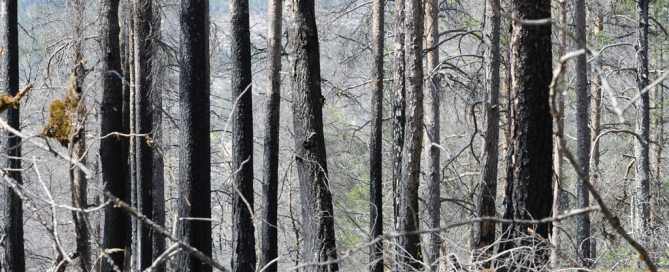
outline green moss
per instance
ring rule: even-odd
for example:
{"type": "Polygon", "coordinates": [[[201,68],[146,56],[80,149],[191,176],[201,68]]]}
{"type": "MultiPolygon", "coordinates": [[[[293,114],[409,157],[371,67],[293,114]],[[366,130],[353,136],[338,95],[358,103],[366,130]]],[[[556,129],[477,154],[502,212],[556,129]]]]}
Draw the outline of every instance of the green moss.
{"type": "Polygon", "coordinates": [[[46,137],[52,138],[58,141],[63,145],[67,145],[74,140],[76,132],[75,126],[79,116],[83,115],[84,109],[78,104],[80,103],[79,88],[77,80],[76,68],[70,79],[66,93],[66,97],[62,99],[57,99],[52,102],[49,107],[49,117],[47,126],[42,130],[42,135],[46,137]]]}

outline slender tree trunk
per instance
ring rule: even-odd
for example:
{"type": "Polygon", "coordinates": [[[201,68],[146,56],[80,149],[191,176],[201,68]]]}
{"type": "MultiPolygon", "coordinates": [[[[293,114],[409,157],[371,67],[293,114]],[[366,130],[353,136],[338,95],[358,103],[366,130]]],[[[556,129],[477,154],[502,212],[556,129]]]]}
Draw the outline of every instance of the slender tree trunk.
{"type": "MultiPolygon", "coordinates": [[[[24,236],[23,225],[23,202],[9,186],[1,185],[3,199],[1,204],[2,214],[4,219],[2,233],[6,235],[2,244],[4,251],[4,257],[0,265],[8,271],[25,271],[24,236]]],[[[2,75],[2,91],[4,95],[13,96],[19,91],[19,44],[18,35],[17,0],[2,0],[0,10],[2,14],[3,36],[1,40],[5,42],[0,47],[5,49],[4,54],[0,54],[0,71],[2,75]]],[[[8,177],[14,180],[19,184],[23,184],[21,172],[17,170],[21,169],[21,138],[13,136],[10,132],[2,136],[7,137],[3,144],[4,156],[2,165],[7,171],[8,177]]],[[[9,107],[3,117],[12,128],[20,130],[20,107],[9,107]]]]}
{"type": "MultiPolygon", "coordinates": [[[[137,133],[149,135],[138,139],[137,144],[136,164],[137,170],[137,206],[140,213],[146,215],[150,220],[155,220],[154,203],[154,196],[156,192],[154,181],[154,145],[153,140],[154,136],[153,117],[154,106],[152,100],[155,95],[153,66],[154,56],[154,39],[157,32],[155,28],[153,6],[152,0],[139,0],[133,2],[134,38],[134,47],[135,61],[134,66],[136,78],[136,99],[137,109],[136,113],[137,127],[137,133]]],[[[142,224],[138,229],[138,239],[139,265],[142,270],[150,267],[153,261],[153,243],[155,234],[150,227],[142,224]]]]}
{"type": "Polygon", "coordinates": [[[253,182],[253,127],[252,88],[251,54],[249,22],[249,9],[247,0],[232,0],[231,5],[231,47],[232,101],[236,101],[237,105],[231,114],[232,122],[232,146],[233,156],[232,161],[234,186],[236,190],[232,198],[232,211],[233,215],[232,222],[233,247],[231,265],[233,271],[246,271],[251,272],[255,271],[256,263],[254,229],[252,217],[254,201],[253,182]]]}
{"type": "Polygon", "coordinates": [[[405,110],[406,105],[405,96],[406,89],[405,74],[405,62],[404,58],[405,54],[404,43],[405,38],[404,27],[404,15],[405,9],[404,0],[396,0],[395,3],[396,16],[395,21],[395,30],[394,52],[395,54],[393,78],[394,83],[393,104],[393,179],[392,187],[393,193],[393,218],[396,231],[398,227],[399,206],[398,208],[400,196],[398,189],[401,177],[402,155],[404,140],[405,110]]]}
{"type": "MultiPolygon", "coordinates": [[[[153,77],[152,88],[150,96],[150,106],[152,118],[152,142],[150,146],[152,150],[152,187],[151,195],[152,201],[153,221],[161,226],[165,226],[165,221],[164,172],[164,154],[161,148],[163,147],[162,112],[162,91],[164,88],[163,84],[165,77],[165,71],[167,63],[165,57],[165,53],[156,48],[153,55],[151,72],[153,77]]],[[[165,250],[165,236],[152,231],[151,235],[152,243],[152,260],[157,259],[165,250]]],[[[153,10],[152,25],[153,33],[153,39],[158,40],[162,39],[161,22],[161,10],[156,6],[153,10]]],[[[165,263],[156,266],[154,271],[165,271],[165,263]]]]}
{"type": "MultiPolygon", "coordinates": [[[[592,133],[591,138],[592,146],[591,150],[592,150],[590,165],[591,174],[590,181],[595,187],[599,183],[600,175],[599,171],[600,153],[599,142],[594,142],[600,133],[601,127],[600,122],[601,118],[600,117],[602,97],[602,86],[601,79],[598,73],[593,72],[592,77],[592,89],[591,120],[592,133]]],[[[596,37],[603,29],[603,16],[599,14],[595,22],[595,28],[594,33],[596,37]]],[[[593,239],[591,243],[591,248],[590,255],[592,259],[597,260],[597,240],[593,239]]],[[[597,263],[593,262],[593,269],[596,264],[597,263]]]]}
{"type": "MultiPolygon", "coordinates": [[[[591,140],[591,132],[588,124],[589,120],[590,100],[588,81],[588,75],[587,56],[581,53],[576,59],[576,66],[577,120],[577,154],[578,166],[583,174],[577,178],[576,188],[577,194],[577,208],[587,208],[589,205],[589,192],[585,184],[589,181],[589,168],[591,140]]],[[[576,242],[578,246],[578,252],[584,262],[583,264],[586,268],[591,266],[590,246],[590,215],[586,213],[576,217],[577,230],[576,237],[576,242]]],[[[579,49],[587,46],[586,21],[586,11],[585,0],[577,0],[575,8],[575,20],[576,26],[575,33],[579,49]]]]}
{"type": "MultiPolygon", "coordinates": [[[[563,152],[562,147],[565,140],[563,130],[558,129],[555,133],[554,138],[555,143],[554,146],[553,161],[554,165],[553,190],[553,202],[552,208],[553,216],[560,215],[565,208],[561,197],[564,193],[562,184],[563,174],[563,152]]],[[[550,257],[550,265],[551,269],[559,269],[561,265],[558,254],[562,249],[562,234],[559,221],[554,221],[551,236],[551,242],[553,246],[550,257]]],[[[554,99],[557,100],[559,116],[553,116],[555,124],[558,128],[564,128],[565,98],[562,90],[565,86],[563,77],[559,77],[558,85],[561,90],[556,92],[554,99]]],[[[567,39],[566,28],[559,29],[559,43],[558,56],[562,56],[566,53],[567,39]]],[[[567,4],[566,0],[559,0],[560,9],[559,24],[563,26],[567,25],[567,4]]]]}
{"type": "MultiPolygon", "coordinates": [[[[552,79],[551,24],[529,25],[514,20],[513,25],[511,54],[512,80],[514,91],[513,164],[513,194],[512,199],[515,219],[539,219],[551,216],[552,194],[552,123],[549,104],[549,86],[552,79]]],[[[550,0],[512,0],[512,17],[522,20],[544,19],[551,17],[550,0]]],[[[529,234],[531,227],[532,236],[548,237],[551,227],[550,223],[535,225],[526,225],[516,224],[517,234],[529,234]]],[[[548,247],[540,244],[535,252],[536,256],[529,265],[545,265],[548,260],[548,247]]]]}
{"type": "MultiPolygon", "coordinates": [[[[373,86],[371,102],[372,111],[371,116],[370,149],[370,162],[369,166],[370,184],[370,229],[371,239],[375,239],[383,234],[383,187],[382,170],[383,166],[382,155],[382,147],[383,143],[382,136],[383,89],[384,69],[384,14],[385,0],[374,0],[372,7],[372,27],[373,45],[374,65],[372,73],[373,81],[373,86]]],[[[370,248],[370,272],[383,272],[384,268],[383,261],[383,243],[380,239],[378,242],[372,244],[370,248]]]]}
{"type": "MultiPolygon", "coordinates": [[[[181,0],[180,19],[181,28],[180,39],[181,43],[180,86],[180,112],[181,120],[180,124],[179,185],[181,196],[178,200],[179,217],[211,218],[211,211],[210,132],[210,75],[209,52],[209,0],[181,0]]],[[[182,220],[179,225],[177,231],[177,236],[206,255],[211,256],[212,251],[211,222],[206,220],[182,220]]],[[[212,271],[212,268],[194,257],[181,253],[177,258],[176,268],[180,271],[212,271]]]]}
{"type": "MultiPolygon", "coordinates": [[[[83,46],[84,36],[85,10],[85,3],[78,0],[68,1],[68,7],[72,13],[72,22],[74,29],[74,41],[73,45],[74,59],[74,67],[66,95],[70,99],[74,98],[77,102],[75,113],[75,129],[70,139],[68,148],[72,158],[83,165],[87,165],[86,158],[86,110],[82,88],[86,74],[84,66],[83,46]]],[[[91,268],[90,225],[87,215],[82,212],[73,211],[73,215],[75,226],[77,249],[80,267],[84,271],[89,271],[91,268]]],[[[87,197],[88,180],[84,172],[80,168],[70,165],[70,175],[72,206],[84,209],[88,206],[87,197]]]]}
{"type": "Polygon", "coordinates": [[[271,87],[267,97],[267,104],[266,113],[264,121],[265,126],[263,172],[263,201],[262,216],[263,222],[261,232],[261,253],[259,266],[260,270],[266,267],[265,271],[270,272],[277,272],[278,245],[277,233],[278,185],[279,178],[278,173],[279,147],[280,110],[281,88],[281,54],[282,20],[283,0],[269,0],[270,26],[268,38],[269,42],[269,67],[271,87]]]}
{"type": "MultiPolygon", "coordinates": [[[[649,228],[650,210],[649,174],[650,170],[649,163],[649,113],[650,109],[649,104],[649,94],[646,92],[641,95],[640,99],[635,102],[637,111],[636,114],[636,133],[642,138],[636,140],[634,146],[636,162],[635,165],[635,184],[633,193],[634,199],[633,203],[634,215],[633,221],[634,225],[634,233],[638,242],[645,246],[648,246],[651,233],[649,228]]],[[[637,58],[637,84],[639,91],[643,90],[648,84],[649,67],[648,58],[648,18],[649,0],[637,0],[638,22],[638,38],[636,58],[637,58]]]]}
{"type": "MultiPolygon", "coordinates": [[[[128,133],[124,130],[123,119],[123,108],[124,90],[122,84],[122,78],[120,44],[119,36],[120,32],[118,13],[119,9],[119,0],[104,0],[101,4],[103,23],[101,34],[101,52],[103,57],[102,85],[103,93],[100,111],[101,121],[100,133],[102,137],[100,144],[100,156],[102,168],[102,180],[105,185],[105,189],[115,196],[126,202],[130,202],[130,184],[127,179],[128,163],[128,138],[115,136],[104,137],[111,133],[128,133]]],[[[105,218],[103,244],[104,249],[123,249],[123,251],[110,253],[111,260],[102,260],[102,271],[113,271],[111,262],[120,268],[124,267],[125,254],[129,254],[131,247],[131,225],[130,216],[120,209],[108,205],[105,209],[105,218]]]]}
{"type": "MultiPolygon", "coordinates": [[[[425,14],[427,17],[424,23],[426,34],[426,39],[425,44],[430,50],[427,54],[426,67],[428,75],[426,96],[425,125],[428,138],[426,142],[428,174],[427,203],[429,228],[438,228],[440,225],[441,195],[440,184],[441,180],[440,157],[440,84],[440,76],[437,72],[437,68],[439,64],[439,0],[428,0],[425,4],[425,14]]],[[[441,236],[439,232],[434,232],[429,235],[427,258],[430,265],[430,270],[435,271],[438,269],[438,262],[440,255],[440,249],[442,245],[441,236]]]]}
{"type": "MultiPolygon", "coordinates": [[[[315,0],[292,0],[290,9],[292,18],[289,33],[289,44],[293,51],[291,76],[293,105],[293,119],[295,138],[296,165],[300,182],[300,188],[304,234],[301,254],[303,262],[324,262],[333,261],[337,259],[332,198],[329,188],[326,154],[323,131],[322,108],[325,100],[321,93],[320,80],[320,65],[318,35],[314,8],[315,0]]],[[[338,262],[333,262],[323,265],[306,267],[305,271],[338,271],[338,262]]]]}
{"type": "Polygon", "coordinates": [[[421,265],[420,242],[420,236],[416,234],[408,234],[419,229],[418,190],[420,179],[420,163],[422,147],[423,123],[423,69],[422,65],[423,43],[423,12],[421,0],[405,0],[406,14],[405,25],[406,29],[405,48],[408,49],[405,56],[406,72],[406,118],[404,144],[402,155],[401,181],[398,185],[400,200],[399,198],[398,231],[402,234],[399,238],[398,251],[405,253],[398,256],[398,271],[408,271],[412,269],[420,269],[421,265]]]}
{"type": "MultiPolygon", "coordinates": [[[[498,174],[499,116],[500,105],[499,100],[500,78],[500,16],[498,16],[500,9],[500,0],[486,1],[486,10],[485,41],[488,47],[486,51],[486,91],[485,95],[486,99],[485,103],[486,113],[486,130],[484,142],[484,150],[479,198],[477,205],[477,215],[481,217],[487,216],[492,217],[496,216],[497,174],[498,174]]],[[[496,239],[495,235],[496,223],[489,221],[478,223],[478,231],[477,235],[476,248],[482,251],[483,258],[494,252],[492,246],[496,239]]],[[[484,268],[491,268],[490,262],[484,264],[484,268]]]]}

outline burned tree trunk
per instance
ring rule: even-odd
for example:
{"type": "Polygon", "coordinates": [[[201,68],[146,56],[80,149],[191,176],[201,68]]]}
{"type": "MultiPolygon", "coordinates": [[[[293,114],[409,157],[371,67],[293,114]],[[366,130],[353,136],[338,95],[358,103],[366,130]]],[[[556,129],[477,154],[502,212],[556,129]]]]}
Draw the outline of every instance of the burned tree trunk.
{"type": "MultiPolygon", "coordinates": [[[[126,202],[130,203],[130,184],[128,180],[128,138],[121,136],[104,136],[114,133],[127,133],[123,124],[123,109],[124,89],[122,85],[122,78],[120,44],[120,28],[118,15],[119,7],[119,0],[104,0],[101,4],[103,19],[101,46],[101,52],[103,57],[102,87],[103,93],[100,111],[101,120],[100,125],[100,133],[102,137],[100,144],[100,157],[102,169],[102,180],[106,190],[126,202]]],[[[105,208],[105,217],[103,241],[103,249],[123,249],[123,251],[110,253],[111,260],[102,260],[102,271],[113,271],[110,262],[123,269],[126,254],[130,254],[131,244],[131,225],[130,216],[120,209],[110,205],[105,208]]]]}
{"type": "Polygon", "coordinates": [[[401,234],[398,240],[398,252],[405,253],[399,255],[397,260],[398,270],[406,271],[421,268],[420,239],[419,234],[409,234],[419,229],[418,190],[420,179],[420,163],[422,147],[423,123],[423,69],[422,65],[423,43],[423,12],[421,0],[407,0],[405,4],[406,12],[405,25],[406,29],[405,46],[406,52],[405,56],[406,72],[406,122],[404,130],[404,148],[402,154],[401,180],[398,185],[399,195],[398,230],[401,234]]]}
{"type": "MultiPolygon", "coordinates": [[[[383,234],[383,189],[382,170],[383,166],[382,155],[382,114],[383,108],[384,46],[384,0],[374,0],[372,8],[372,26],[374,65],[372,73],[373,79],[373,85],[371,103],[372,107],[371,120],[369,173],[370,177],[370,229],[371,239],[375,239],[383,234]]],[[[383,272],[384,268],[383,261],[383,242],[380,240],[371,245],[370,250],[370,271],[375,272],[383,272]]]]}
{"type": "MultiPolygon", "coordinates": [[[[181,120],[180,124],[179,185],[181,195],[178,199],[178,213],[180,217],[211,218],[211,210],[210,133],[210,76],[209,53],[209,0],[181,0],[180,19],[181,30],[180,37],[181,43],[180,58],[181,62],[179,91],[180,95],[180,112],[181,120]]],[[[180,239],[194,247],[207,256],[211,256],[212,249],[211,230],[211,222],[206,220],[183,220],[178,224],[177,235],[180,239]]],[[[212,268],[194,257],[182,253],[178,255],[176,265],[178,271],[212,271],[212,268]]]]}
{"type": "MultiPolygon", "coordinates": [[[[321,91],[320,62],[318,36],[313,0],[292,0],[290,10],[292,18],[289,30],[289,45],[294,53],[291,57],[292,68],[290,74],[292,87],[293,107],[293,121],[295,137],[295,159],[299,177],[302,211],[302,223],[304,235],[301,253],[302,262],[326,262],[336,260],[337,256],[334,227],[334,219],[332,199],[329,187],[325,145],[324,141],[322,108],[325,101],[321,91]]],[[[304,271],[338,271],[338,262],[332,262],[322,265],[308,266],[304,271]]]]}
{"type": "MultiPolygon", "coordinates": [[[[3,199],[1,205],[2,215],[5,219],[2,225],[2,231],[5,236],[2,245],[4,249],[4,257],[0,266],[4,267],[8,271],[25,271],[24,233],[23,228],[23,203],[17,194],[7,185],[1,185],[3,199]]],[[[1,47],[7,51],[0,55],[0,70],[2,74],[2,91],[4,95],[13,96],[17,94],[19,86],[19,40],[17,14],[17,0],[2,0],[0,12],[2,13],[3,34],[1,47]]],[[[3,135],[7,137],[2,146],[4,152],[2,167],[6,168],[8,177],[14,180],[19,184],[23,184],[21,172],[17,171],[21,168],[21,138],[10,133],[3,135]]],[[[20,107],[9,107],[3,116],[12,128],[20,130],[20,107]]]]}
{"type": "Polygon", "coordinates": [[[249,12],[248,1],[242,0],[232,0],[231,5],[231,47],[232,101],[236,101],[237,105],[231,113],[232,123],[232,161],[233,183],[236,188],[233,192],[232,203],[232,223],[233,246],[231,263],[233,271],[246,271],[251,272],[255,271],[256,263],[254,227],[252,219],[254,201],[253,182],[253,126],[251,54],[249,22],[249,12]]]}
{"type": "Polygon", "coordinates": [[[280,111],[281,87],[281,54],[282,22],[282,0],[270,0],[270,26],[268,39],[269,43],[270,64],[269,65],[271,88],[267,98],[267,109],[264,122],[265,126],[263,172],[263,200],[262,217],[263,221],[261,231],[261,243],[259,268],[266,268],[265,271],[270,272],[277,272],[277,265],[274,260],[278,258],[277,220],[278,198],[278,184],[279,178],[278,174],[279,146],[280,111]]]}

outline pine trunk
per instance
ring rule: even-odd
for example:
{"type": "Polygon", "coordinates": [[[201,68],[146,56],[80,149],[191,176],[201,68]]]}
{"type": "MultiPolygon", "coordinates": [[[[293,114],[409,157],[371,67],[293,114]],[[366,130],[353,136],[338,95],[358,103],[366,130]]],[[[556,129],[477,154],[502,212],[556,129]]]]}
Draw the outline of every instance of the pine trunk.
{"type": "MultiPolygon", "coordinates": [[[[372,27],[374,63],[372,72],[373,84],[371,103],[372,110],[371,117],[370,148],[370,162],[369,166],[370,184],[370,229],[371,239],[376,239],[383,234],[383,181],[382,170],[383,166],[382,155],[382,122],[383,100],[384,56],[384,14],[385,0],[374,0],[372,7],[372,27]]],[[[380,240],[371,245],[370,250],[370,272],[383,272],[384,267],[383,262],[383,242],[380,240]]]]}
{"type": "MultiPolygon", "coordinates": [[[[180,37],[181,44],[180,69],[180,113],[181,119],[179,140],[180,144],[179,165],[179,185],[181,196],[178,200],[178,216],[183,217],[211,218],[210,125],[210,75],[209,52],[209,0],[181,0],[180,19],[181,30],[180,37]]],[[[181,240],[189,244],[207,256],[211,256],[212,250],[211,221],[205,220],[182,220],[178,226],[177,235],[181,240]]],[[[181,253],[177,257],[176,268],[180,271],[200,271],[205,272],[212,271],[212,268],[194,257],[181,253]]]]}
{"type": "Polygon", "coordinates": [[[325,143],[324,142],[322,108],[325,100],[321,92],[320,62],[318,36],[313,0],[293,0],[290,11],[292,17],[289,33],[289,45],[293,53],[291,75],[293,106],[293,121],[295,137],[295,155],[300,185],[302,213],[303,239],[301,251],[301,261],[307,263],[314,263],[327,262],[327,264],[307,266],[304,271],[338,271],[338,262],[332,262],[337,259],[332,198],[329,188],[325,143]]]}
{"type": "Polygon", "coordinates": [[[255,272],[256,263],[254,229],[252,217],[254,201],[253,182],[253,123],[251,54],[249,22],[249,13],[248,0],[232,0],[231,5],[231,55],[232,97],[231,101],[235,101],[236,105],[231,113],[232,123],[232,161],[233,183],[236,188],[232,196],[232,243],[232,270],[238,272],[255,272]]]}

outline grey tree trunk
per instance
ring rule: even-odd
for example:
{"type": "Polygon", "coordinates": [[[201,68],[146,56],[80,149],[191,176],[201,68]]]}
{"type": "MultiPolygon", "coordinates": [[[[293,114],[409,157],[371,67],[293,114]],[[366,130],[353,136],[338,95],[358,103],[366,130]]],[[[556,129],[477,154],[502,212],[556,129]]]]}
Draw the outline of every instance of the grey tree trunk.
{"type": "MultiPolygon", "coordinates": [[[[0,193],[3,199],[1,204],[2,215],[5,219],[2,225],[2,233],[6,235],[2,244],[4,251],[4,257],[0,265],[8,271],[14,271],[21,272],[25,270],[24,234],[23,227],[23,203],[17,194],[8,186],[2,184],[0,193]]],[[[2,78],[2,93],[13,97],[19,90],[19,40],[17,14],[17,0],[2,0],[0,10],[2,14],[2,39],[5,43],[0,45],[5,50],[4,54],[0,54],[0,70],[2,78]]],[[[2,137],[7,137],[2,146],[4,153],[2,165],[5,169],[21,169],[21,138],[14,136],[9,132],[2,137]]],[[[20,107],[13,108],[9,107],[3,117],[12,128],[20,130],[20,107]]],[[[23,184],[21,172],[8,170],[8,177],[14,180],[19,184],[23,184]]]]}
{"type": "MultiPolygon", "coordinates": [[[[577,178],[576,186],[577,196],[577,208],[585,208],[589,206],[589,192],[585,184],[589,182],[591,135],[590,128],[588,124],[590,117],[590,98],[588,82],[588,75],[587,56],[581,53],[576,59],[576,85],[577,103],[576,107],[577,137],[577,154],[578,166],[583,174],[577,178]]],[[[592,263],[590,253],[590,215],[586,213],[576,217],[577,230],[576,239],[579,254],[585,267],[590,267],[592,263]]],[[[576,0],[575,11],[574,17],[576,26],[575,33],[579,49],[583,48],[587,45],[586,22],[586,11],[585,0],[576,0]]]]}
{"type": "MultiPolygon", "coordinates": [[[[103,23],[101,34],[101,52],[103,57],[102,85],[103,93],[100,111],[101,121],[100,135],[104,136],[114,132],[121,133],[129,133],[124,129],[123,116],[123,103],[125,91],[123,86],[121,77],[124,73],[121,68],[120,29],[118,13],[119,9],[119,0],[104,0],[101,4],[103,23]]],[[[105,189],[118,198],[126,202],[130,203],[130,184],[128,180],[128,137],[105,137],[100,140],[100,157],[102,169],[102,180],[105,185],[105,189]]],[[[110,253],[111,260],[101,260],[101,270],[106,272],[113,271],[112,263],[119,268],[125,267],[125,256],[131,252],[131,220],[129,215],[121,209],[108,205],[105,209],[105,217],[103,241],[103,249],[123,249],[123,251],[110,253]]]]}
{"type": "MultiPolygon", "coordinates": [[[[558,128],[563,128],[562,130],[558,129],[555,133],[554,139],[556,143],[554,145],[553,164],[554,162],[553,202],[552,211],[554,216],[561,214],[565,208],[561,201],[561,197],[564,193],[562,182],[564,170],[562,166],[564,153],[562,147],[565,140],[564,129],[565,98],[562,91],[558,91],[555,95],[557,102],[559,115],[553,117],[558,128]]],[[[554,221],[551,236],[551,242],[553,246],[550,257],[550,267],[553,269],[559,269],[561,266],[558,254],[562,249],[562,233],[559,221],[554,221]]],[[[567,39],[566,29],[562,28],[559,31],[559,43],[558,56],[562,56],[566,53],[567,39]]],[[[567,25],[567,4],[566,0],[559,0],[560,11],[559,20],[560,25],[567,25]]],[[[563,76],[558,81],[559,88],[563,89],[565,85],[563,76]]]]}
{"type": "MultiPolygon", "coordinates": [[[[428,225],[429,228],[438,228],[440,225],[441,195],[440,184],[441,180],[440,157],[440,76],[437,70],[439,63],[439,0],[429,0],[425,2],[425,14],[427,17],[424,23],[426,33],[425,42],[426,47],[430,49],[426,56],[426,67],[428,75],[427,86],[425,94],[427,103],[426,104],[424,121],[428,139],[425,141],[427,153],[428,181],[427,195],[428,225]]],[[[434,232],[429,234],[429,241],[426,255],[431,271],[436,271],[438,267],[438,262],[442,244],[441,236],[439,232],[434,232]]]]}
{"type": "Polygon", "coordinates": [[[406,104],[405,97],[406,88],[405,81],[405,62],[404,58],[405,54],[404,43],[405,38],[404,27],[404,15],[405,9],[403,0],[398,0],[394,2],[396,15],[395,19],[394,64],[393,81],[394,81],[392,113],[393,125],[393,180],[392,184],[393,196],[393,218],[396,231],[397,227],[399,212],[398,204],[401,197],[397,188],[401,178],[402,154],[404,139],[405,111],[406,104]]]}
{"type": "MultiPolygon", "coordinates": [[[[320,76],[320,64],[318,35],[313,0],[292,0],[290,9],[291,21],[289,32],[289,45],[293,53],[291,57],[292,68],[290,73],[293,99],[293,121],[295,137],[295,156],[299,179],[302,211],[303,241],[301,251],[301,261],[307,263],[332,261],[337,259],[332,198],[329,188],[325,143],[324,142],[322,108],[325,101],[321,93],[320,76]]],[[[333,262],[323,265],[308,266],[304,271],[338,271],[338,262],[333,262]]]]}
{"type": "MultiPolygon", "coordinates": [[[[633,220],[635,237],[640,244],[648,246],[651,233],[649,228],[650,210],[650,186],[649,176],[650,172],[649,159],[649,121],[650,117],[649,94],[646,92],[641,95],[640,99],[635,102],[636,106],[636,133],[642,138],[635,141],[634,148],[636,161],[635,166],[635,181],[634,190],[632,194],[634,197],[632,206],[634,216],[633,220]]],[[[640,92],[648,85],[649,66],[648,55],[648,20],[649,0],[637,0],[638,24],[637,34],[638,35],[636,59],[637,57],[637,86],[640,92]]]]}
{"type": "MultiPolygon", "coordinates": [[[[592,150],[590,165],[590,181],[595,187],[599,183],[600,175],[599,171],[600,153],[599,142],[595,142],[596,137],[600,134],[601,126],[600,116],[602,97],[602,84],[601,79],[598,73],[593,72],[592,77],[592,88],[591,121],[592,133],[591,138],[592,146],[591,150],[592,150]]],[[[598,15],[595,24],[594,33],[596,37],[603,29],[603,15],[598,15]]],[[[597,259],[597,240],[593,239],[591,243],[591,248],[590,255],[593,259],[597,259]]],[[[593,262],[593,268],[597,264],[593,262]]]]}
{"type": "MultiPolygon", "coordinates": [[[[154,111],[153,98],[160,95],[154,88],[154,69],[153,64],[155,52],[154,41],[157,30],[154,20],[154,13],[152,0],[139,0],[133,2],[134,54],[134,65],[136,81],[136,89],[135,96],[137,108],[136,115],[137,127],[135,133],[149,135],[145,137],[140,137],[137,141],[136,163],[137,175],[137,206],[140,213],[146,215],[150,220],[155,220],[156,216],[154,209],[154,196],[157,192],[157,187],[154,183],[154,165],[154,145],[153,141],[154,135],[154,111]]],[[[143,270],[151,266],[153,260],[154,250],[153,245],[156,234],[151,228],[142,224],[138,229],[138,248],[139,268],[143,270]]]]}
{"type": "Polygon", "coordinates": [[[271,87],[267,97],[266,115],[264,121],[265,128],[264,145],[263,176],[263,189],[262,214],[261,243],[259,268],[262,269],[266,267],[265,271],[270,272],[277,272],[277,264],[273,261],[278,258],[277,220],[278,198],[278,184],[279,180],[278,171],[279,147],[280,110],[281,88],[281,54],[282,20],[283,0],[269,0],[270,24],[268,39],[269,43],[269,67],[271,87]]]}
{"type": "Polygon", "coordinates": [[[236,101],[237,105],[231,113],[232,123],[232,160],[233,184],[236,188],[232,198],[232,233],[233,237],[231,265],[233,271],[244,272],[251,272],[255,271],[256,264],[254,227],[252,217],[254,201],[253,182],[253,120],[251,54],[248,0],[232,0],[231,5],[231,73],[232,101],[236,101]]]}
{"type": "MultiPolygon", "coordinates": [[[[180,145],[179,160],[179,186],[181,195],[178,199],[178,216],[184,217],[211,218],[211,183],[210,160],[211,156],[210,141],[210,75],[209,52],[209,0],[181,0],[180,17],[181,33],[179,90],[180,96],[180,115],[181,119],[179,141],[180,145]]],[[[184,220],[178,225],[177,237],[196,248],[207,256],[211,256],[212,251],[211,222],[206,220],[184,220]]],[[[212,268],[194,257],[180,253],[177,257],[176,268],[180,271],[212,271],[212,268]]]]}
{"type": "MultiPolygon", "coordinates": [[[[165,220],[164,171],[164,153],[161,149],[163,146],[162,113],[162,90],[164,89],[165,71],[167,65],[166,54],[154,46],[154,53],[151,61],[153,78],[152,87],[150,98],[152,121],[152,132],[151,134],[153,142],[150,146],[152,150],[152,187],[151,195],[152,201],[153,218],[154,222],[162,226],[165,226],[165,220]]],[[[152,251],[152,260],[157,259],[165,250],[165,237],[153,231],[151,235],[152,251]]],[[[161,10],[157,7],[153,9],[152,25],[153,27],[153,37],[154,41],[162,40],[162,33],[161,28],[162,22],[161,10]]],[[[156,266],[154,271],[165,271],[165,263],[156,266]]]]}
{"type": "MultiPolygon", "coordinates": [[[[82,88],[86,74],[84,66],[83,46],[84,36],[85,10],[85,3],[78,0],[68,1],[68,8],[72,14],[72,23],[74,30],[73,52],[74,54],[74,67],[66,95],[75,98],[77,102],[75,118],[75,128],[69,142],[68,149],[72,158],[83,165],[87,165],[86,158],[86,110],[82,88]]],[[[77,245],[76,250],[78,254],[79,264],[82,271],[89,271],[91,268],[91,252],[90,239],[91,235],[89,230],[92,229],[87,215],[82,212],[73,211],[73,217],[75,225],[75,229],[77,245]]],[[[69,176],[70,174],[71,197],[73,206],[82,209],[88,207],[87,196],[88,181],[84,172],[79,167],[70,167],[69,176]]]]}
{"type": "MultiPolygon", "coordinates": [[[[552,123],[549,104],[549,86],[552,79],[551,24],[529,25],[519,21],[513,21],[511,57],[512,75],[512,84],[514,91],[513,154],[513,187],[512,191],[513,219],[539,219],[551,216],[552,196],[552,123]]],[[[550,0],[512,0],[512,17],[522,20],[546,19],[551,17],[550,0]]],[[[545,224],[531,225],[515,224],[515,235],[527,235],[530,231],[542,237],[548,237],[551,227],[550,222],[545,224]]],[[[547,245],[538,245],[536,250],[529,254],[536,256],[526,265],[539,266],[547,265],[549,254],[547,245]]],[[[534,239],[525,239],[523,244],[532,243],[534,239]]]]}
{"type": "MultiPolygon", "coordinates": [[[[383,93],[384,83],[384,14],[385,0],[374,0],[372,7],[372,26],[373,46],[374,64],[372,72],[373,84],[371,103],[372,108],[371,117],[370,148],[369,174],[370,178],[370,229],[371,239],[375,239],[383,234],[383,181],[382,170],[383,166],[382,155],[383,147],[382,131],[383,93]]],[[[383,255],[383,242],[380,240],[370,246],[370,272],[383,272],[384,268],[383,255]]]]}
{"type": "MultiPolygon", "coordinates": [[[[499,99],[500,79],[500,17],[498,12],[501,8],[499,0],[487,1],[485,14],[486,18],[485,33],[484,37],[487,48],[485,55],[486,63],[486,88],[485,93],[486,125],[484,144],[484,153],[481,174],[481,182],[479,188],[479,197],[477,205],[477,216],[482,217],[492,217],[496,216],[496,202],[497,188],[499,131],[500,105],[499,99]]],[[[495,241],[496,223],[489,221],[478,223],[478,231],[475,243],[476,248],[481,251],[481,257],[485,258],[494,252],[494,248],[491,247],[495,241]]],[[[491,268],[491,262],[484,263],[484,268],[491,268]]]]}
{"type": "Polygon", "coordinates": [[[398,238],[398,247],[397,270],[408,271],[421,268],[420,235],[410,233],[419,229],[418,190],[420,179],[420,163],[422,147],[423,123],[423,32],[424,27],[422,1],[418,0],[405,0],[406,11],[405,26],[406,31],[405,44],[406,52],[405,56],[406,72],[406,122],[404,130],[405,134],[402,155],[401,181],[398,185],[400,198],[398,205],[399,209],[398,220],[398,232],[402,234],[398,238]]]}

